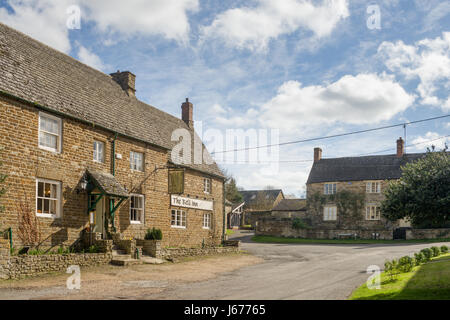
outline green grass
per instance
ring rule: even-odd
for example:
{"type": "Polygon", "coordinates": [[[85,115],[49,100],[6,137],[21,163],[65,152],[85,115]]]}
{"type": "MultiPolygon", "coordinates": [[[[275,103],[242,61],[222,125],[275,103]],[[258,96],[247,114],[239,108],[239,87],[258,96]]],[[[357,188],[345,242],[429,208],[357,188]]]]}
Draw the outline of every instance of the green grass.
{"type": "Polygon", "coordinates": [[[229,236],[234,234],[235,232],[235,231],[231,229],[227,229],[226,231],[226,235],[228,235],[229,236]]]}
{"type": "Polygon", "coordinates": [[[388,277],[383,273],[381,275],[381,289],[368,289],[366,284],[364,284],[353,292],[350,298],[352,300],[450,300],[450,254],[446,254],[434,259],[430,262],[414,268],[412,272],[402,274],[398,275],[397,279],[393,281],[389,281],[388,277]]]}
{"type": "Polygon", "coordinates": [[[290,244],[288,243],[309,244],[392,244],[415,243],[425,243],[446,242],[450,242],[449,238],[445,239],[441,239],[409,240],[375,240],[367,239],[369,240],[359,239],[313,239],[291,238],[282,237],[266,236],[253,236],[252,241],[263,243],[283,243],[290,244]]]}

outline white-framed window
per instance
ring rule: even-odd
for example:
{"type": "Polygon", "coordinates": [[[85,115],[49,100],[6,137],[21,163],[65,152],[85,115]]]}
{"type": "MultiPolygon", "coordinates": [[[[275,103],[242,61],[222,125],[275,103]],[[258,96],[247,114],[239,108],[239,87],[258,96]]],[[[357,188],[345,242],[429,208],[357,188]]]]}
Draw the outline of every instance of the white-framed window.
{"type": "Polygon", "coordinates": [[[325,183],[324,186],[324,194],[327,195],[332,194],[336,194],[337,188],[337,184],[335,183],[325,183]]]}
{"type": "Polygon", "coordinates": [[[204,178],[204,193],[209,194],[211,193],[211,179],[209,178],[204,178]]]}
{"type": "Polygon", "coordinates": [[[48,180],[44,179],[36,179],[36,215],[42,217],[55,218],[60,216],[61,204],[61,183],[57,181],[48,180]]]}
{"type": "Polygon", "coordinates": [[[178,228],[186,228],[186,212],[183,210],[176,209],[172,209],[171,212],[171,227],[178,228]]]}
{"type": "Polygon", "coordinates": [[[367,205],[366,208],[366,220],[376,221],[377,220],[381,220],[381,210],[379,206],[375,205],[367,205]]]}
{"type": "Polygon", "coordinates": [[[369,193],[380,193],[381,191],[381,182],[371,181],[373,182],[367,182],[366,185],[366,192],[369,193]]]}
{"type": "Polygon", "coordinates": [[[39,148],[49,151],[54,152],[61,153],[62,129],[62,121],[61,119],[45,113],[39,112],[39,135],[38,142],[39,148]]]}
{"type": "Polygon", "coordinates": [[[144,223],[145,204],[145,200],[144,195],[136,194],[131,194],[130,197],[130,223],[133,224],[139,224],[144,223]]]}
{"type": "Polygon", "coordinates": [[[210,229],[211,225],[211,213],[204,213],[203,216],[203,228],[206,229],[210,229]]]}
{"type": "Polygon", "coordinates": [[[130,154],[130,167],[132,170],[139,171],[144,171],[144,160],[143,162],[144,157],[143,153],[131,151],[130,154]]]}
{"type": "Polygon", "coordinates": [[[105,143],[103,142],[94,140],[93,147],[93,159],[95,162],[104,163],[105,155],[104,157],[105,151],[105,143]]]}
{"type": "Polygon", "coordinates": [[[324,209],[324,221],[336,221],[337,219],[337,207],[335,206],[325,206],[324,209]]]}

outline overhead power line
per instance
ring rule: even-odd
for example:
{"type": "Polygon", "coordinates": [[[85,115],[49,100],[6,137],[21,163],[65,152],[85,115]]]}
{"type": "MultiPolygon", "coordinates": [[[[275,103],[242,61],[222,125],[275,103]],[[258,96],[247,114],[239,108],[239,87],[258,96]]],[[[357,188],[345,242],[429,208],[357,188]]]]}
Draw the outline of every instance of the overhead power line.
{"type": "Polygon", "coordinates": [[[316,141],[333,138],[346,136],[364,133],[370,132],[392,128],[397,127],[404,127],[407,125],[436,120],[445,118],[450,117],[450,113],[449,115],[445,115],[431,118],[423,119],[392,125],[374,128],[356,131],[339,134],[332,135],[319,137],[300,140],[293,141],[275,144],[244,148],[227,150],[223,151],[219,151],[211,152],[212,154],[235,152],[251,150],[264,148],[268,148],[278,146],[282,146],[302,143],[316,141]]]}
{"type": "MultiPolygon", "coordinates": [[[[234,162],[230,164],[260,164],[281,163],[296,163],[309,162],[313,162],[313,160],[311,159],[303,159],[301,160],[290,160],[270,161],[266,161],[244,162],[234,162]]],[[[446,138],[450,138],[450,134],[445,136],[441,136],[437,138],[420,142],[414,144],[406,145],[405,148],[408,148],[432,142],[446,138]]],[[[388,148],[390,149],[386,149],[372,152],[363,154],[360,154],[352,156],[348,156],[348,157],[352,157],[367,156],[390,151],[394,151],[397,149],[395,148],[388,148]]],[[[225,161],[221,163],[226,163],[226,161],[225,161]]],[[[323,158],[326,159],[328,158],[323,158]]]]}

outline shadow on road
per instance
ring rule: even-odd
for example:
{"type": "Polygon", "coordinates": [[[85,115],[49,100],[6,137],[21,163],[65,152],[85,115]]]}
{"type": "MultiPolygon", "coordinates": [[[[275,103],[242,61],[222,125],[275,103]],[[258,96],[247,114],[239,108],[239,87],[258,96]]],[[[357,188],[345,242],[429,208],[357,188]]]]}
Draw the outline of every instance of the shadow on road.
{"type": "Polygon", "coordinates": [[[235,233],[229,236],[229,240],[239,240],[244,243],[248,243],[252,242],[251,240],[254,235],[254,231],[252,230],[236,230],[235,233]]]}

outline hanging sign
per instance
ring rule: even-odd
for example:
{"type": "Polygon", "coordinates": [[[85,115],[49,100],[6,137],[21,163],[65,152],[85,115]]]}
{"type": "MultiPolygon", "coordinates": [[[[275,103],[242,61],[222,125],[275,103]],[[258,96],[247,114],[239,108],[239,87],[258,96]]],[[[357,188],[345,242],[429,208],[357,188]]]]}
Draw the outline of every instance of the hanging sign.
{"type": "Polygon", "coordinates": [[[212,211],[213,209],[213,201],[195,199],[173,195],[171,197],[171,204],[172,206],[176,206],[190,208],[202,210],[212,211]]]}

